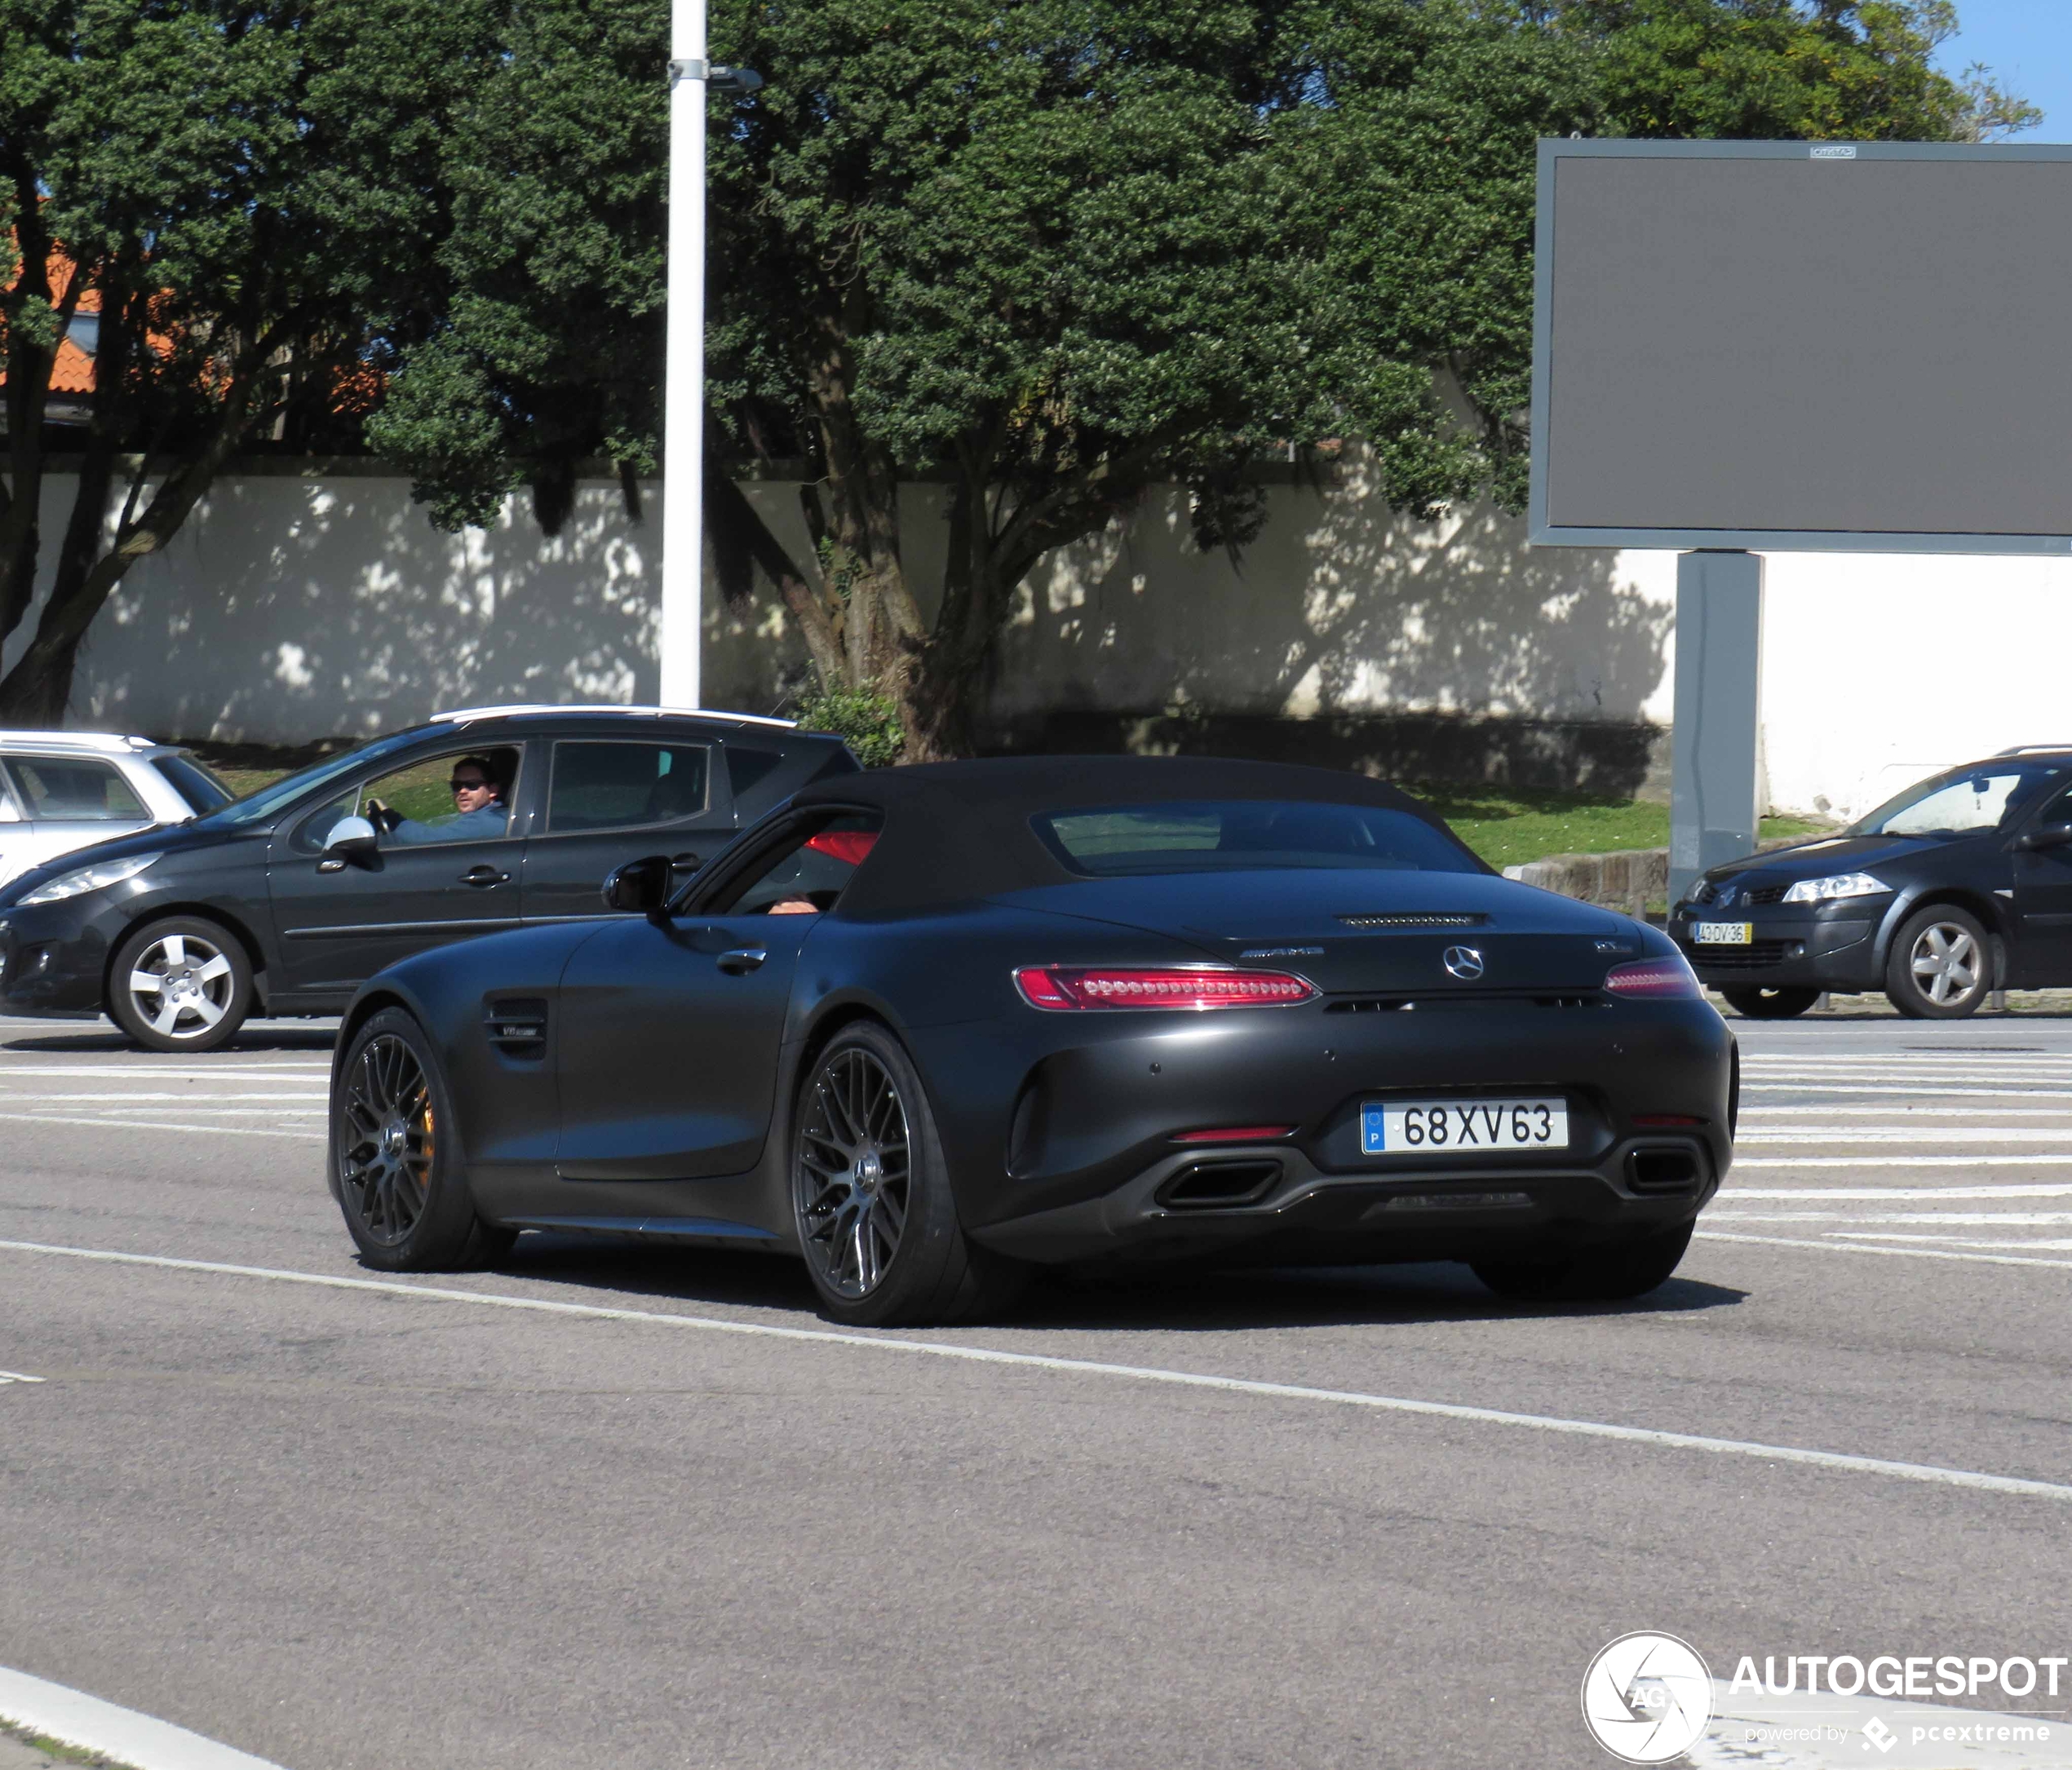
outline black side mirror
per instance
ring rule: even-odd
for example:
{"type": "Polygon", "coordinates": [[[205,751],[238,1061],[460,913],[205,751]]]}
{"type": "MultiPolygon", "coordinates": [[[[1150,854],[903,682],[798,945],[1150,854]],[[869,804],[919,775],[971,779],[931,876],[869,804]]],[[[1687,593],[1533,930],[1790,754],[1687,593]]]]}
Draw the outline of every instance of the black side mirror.
{"type": "Polygon", "coordinates": [[[667,856],[648,856],[621,865],[607,875],[602,888],[602,898],[608,909],[625,914],[653,914],[661,910],[671,895],[672,868],[667,856]]]}
{"type": "Polygon", "coordinates": [[[338,871],[348,863],[365,866],[374,865],[379,852],[379,839],[374,825],[364,817],[348,816],[333,827],[325,839],[323,859],[319,865],[323,871],[338,871]]]}
{"type": "Polygon", "coordinates": [[[2072,844],[2072,822],[2041,825],[2019,838],[2015,845],[2018,850],[2033,852],[2060,847],[2072,844]]]}

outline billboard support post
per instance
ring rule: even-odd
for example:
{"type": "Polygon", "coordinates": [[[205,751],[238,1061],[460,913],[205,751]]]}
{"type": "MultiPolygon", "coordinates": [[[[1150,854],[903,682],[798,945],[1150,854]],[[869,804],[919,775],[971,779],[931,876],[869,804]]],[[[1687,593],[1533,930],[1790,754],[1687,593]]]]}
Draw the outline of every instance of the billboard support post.
{"type": "Polygon", "coordinates": [[[1760,686],[1764,593],[1763,556],[1747,551],[1683,552],[1678,560],[1674,706],[1671,748],[1671,821],[1669,882],[1671,904],[1682,900],[1705,869],[1754,852],[1758,832],[1760,686]]]}

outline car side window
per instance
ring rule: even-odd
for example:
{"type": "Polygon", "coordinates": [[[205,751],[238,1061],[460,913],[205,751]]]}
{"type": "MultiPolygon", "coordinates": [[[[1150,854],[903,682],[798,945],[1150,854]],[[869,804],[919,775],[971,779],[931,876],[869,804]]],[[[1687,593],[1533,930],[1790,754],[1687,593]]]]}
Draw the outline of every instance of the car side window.
{"type": "Polygon", "coordinates": [[[515,746],[463,750],[420,760],[364,784],[358,796],[358,814],[374,825],[381,846],[386,848],[498,839],[508,835],[520,752],[515,746]]]}
{"type": "Polygon", "coordinates": [[[704,746],[640,741],[573,739],[556,741],[553,749],[547,825],[547,834],[637,828],[678,821],[704,812],[709,805],[709,752],[704,746]]]}
{"type": "Polygon", "coordinates": [[[5,765],[31,819],[40,821],[148,821],[151,815],[117,767],[99,759],[24,755],[9,758],[5,765]]]}
{"type": "Polygon", "coordinates": [[[0,771],[0,823],[11,823],[22,821],[22,815],[17,806],[4,772],[0,771]]]}
{"type": "Polygon", "coordinates": [[[303,853],[321,853],[338,823],[356,815],[374,825],[381,847],[387,848],[496,839],[507,835],[521,751],[515,746],[462,749],[427,758],[342,790],[314,812],[304,815],[294,835],[294,847],[303,853]]]}
{"type": "Polygon", "coordinates": [[[754,865],[706,906],[706,913],[724,915],[821,914],[834,909],[848,881],[873,850],[883,821],[878,813],[842,812],[804,827],[760,865],[754,865]]]}

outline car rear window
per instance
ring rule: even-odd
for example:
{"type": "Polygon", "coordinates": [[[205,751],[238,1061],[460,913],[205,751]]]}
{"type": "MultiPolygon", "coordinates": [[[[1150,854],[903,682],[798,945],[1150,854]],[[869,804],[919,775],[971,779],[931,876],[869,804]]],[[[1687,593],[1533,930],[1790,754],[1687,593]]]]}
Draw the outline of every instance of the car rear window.
{"type": "Polygon", "coordinates": [[[1056,811],[1031,820],[1037,834],[1068,868],[1092,876],[1291,868],[1350,868],[1464,873],[1481,870],[1471,856],[1450,837],[1412,814],[1386,808],[1316,802],[1237,800],[1172,802],[1056,811]]]}

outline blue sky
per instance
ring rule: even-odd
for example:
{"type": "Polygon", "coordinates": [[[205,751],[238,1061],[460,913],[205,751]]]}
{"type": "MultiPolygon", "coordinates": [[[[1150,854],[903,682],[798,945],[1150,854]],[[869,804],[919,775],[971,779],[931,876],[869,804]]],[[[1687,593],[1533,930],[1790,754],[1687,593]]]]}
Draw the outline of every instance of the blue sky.
{"type": "Polygon", "coordinates": [[[2072,142],[2072,0],[1956,0],[1962,33],[1942,46],[1939,60],[1948,73],[1959,73],[1972,62],[1985,63],[2003,86],[2043,108],[2046,114],[2042,126],[2013,139],[2021,141],[2072,142]]]}

